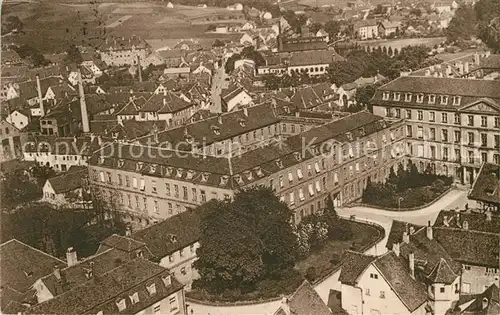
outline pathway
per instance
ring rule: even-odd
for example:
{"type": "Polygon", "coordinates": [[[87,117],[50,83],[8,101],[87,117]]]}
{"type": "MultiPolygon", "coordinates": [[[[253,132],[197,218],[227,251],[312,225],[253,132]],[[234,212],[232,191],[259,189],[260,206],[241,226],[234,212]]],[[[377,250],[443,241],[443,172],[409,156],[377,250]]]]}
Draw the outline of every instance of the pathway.
{"type": "MultiPolygon", "coordinates": [[[[365,207],[339,208],[337,210],[338,215],[343,217],[348,218],[352,215],[356,215],[356,220],[369,222],[381,225],[385,231],[385,237],[378,243],[364,252],[367,254],[376,255],[381,255],[387,251],[385,247],[392,224],[393,219],[397,220],[410,222],[415,224],[424,225],[429,221],[433,224],[441,210],[452,209],[458,207],[462,209],[467,201],[467,191],[463,190],[452,190],[431,206],[419,210],[402,212],[387,211],[365,207]]],[[[256,314],[265,315],[273,315],[281,303],[279,300],[267,303],[238,306],[230,306],[226,307],[216,306],[211,306],[189,303],[191,308],[194,312],[191,314],[210,315],[252,315],[256,314]]],[[[315,286],[316,291],[325,303],[327,303],[330,289],[340,290],[340,283],[338,280],[340,274],[339,270],[315,286]]]]}

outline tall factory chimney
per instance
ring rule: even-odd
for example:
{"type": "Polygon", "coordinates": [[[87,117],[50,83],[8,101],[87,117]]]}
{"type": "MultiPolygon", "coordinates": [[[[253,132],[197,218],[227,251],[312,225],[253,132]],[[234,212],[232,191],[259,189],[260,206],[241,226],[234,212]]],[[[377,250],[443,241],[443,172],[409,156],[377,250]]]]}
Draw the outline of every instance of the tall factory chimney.
{"type": "Polygon", "coordinates": [[[78,78],[78,85],[79,89],[80,103],[81,115],[83,132],[86,133],[90,132],[88,116],[86,104],[85,97],[82,80],[82,75],[80,70],[79,69],[78,78]]]}
{"type": "Polygon", "coordinates": [[[38,99],[40,111],[40,116],[42,117],[44,116],[44,112],[43,99],[41,87],[40,79],[38,74],[36,74],[36,81],[37,87],[38,99]]]}
{"type": "Polygon", "coordinates": [[[142,75],[142,70],[140,61],[140,57],[141,56],[137,55],[137,64],[138,68],[139,82],[143,82],[142,75]]]}

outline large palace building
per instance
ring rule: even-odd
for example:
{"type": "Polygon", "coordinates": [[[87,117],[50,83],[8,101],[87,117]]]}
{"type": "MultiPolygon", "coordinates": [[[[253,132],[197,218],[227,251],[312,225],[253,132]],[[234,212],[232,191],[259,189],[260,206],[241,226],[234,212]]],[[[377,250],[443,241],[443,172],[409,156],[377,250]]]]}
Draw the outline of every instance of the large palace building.
{"type": "MultiPolygon", "coordinates": [[[[269,186],[294,211],[296,224],[304,217],[323,209],[329,193],[337,206],[360,199],[369,176],[372,181],[382,181],[388,176],[390,168],[403,162],[405,131],[402,119],[384,118],[364,111],[318,125],[288,137],[276,137],[279,141],[236,154],[217,154],[212,150],[208,153],[197,148],[191,152],[175,150],[173,146],[160,142],[156,145],[114,143],[107,146],[93,156],[89,162],[90,182],[94,189],[100,190],[105,199],[114,203],[123,214],[125,220],[144,226],[169,217],[212,199],[230,198],[239,190],[257,185],[269,186]]],[[[210,120],[210,129],[222,132],[229,121],[225,118],[228,113],[220,119],[210,120]]],[[[284,118],[279,128],[265,128],[266,132],[279,134],[286,129],[284,118]]],[[[162,133],[153,138],[162,139],[162,133]]]]}
{"type": "Polygon", "coordinates": [[[399,78],[381,87],[375,94],[372,100],[374,114],[386,117],[394,117],[406,120],[407,150],[420,168],[424,169],[430,166],[436,173],[453,176],[462,183],[472,184],[482,164],[486,162],[500,164],[500,81],[438,77],[425,77],[410,76],[399,78]]]}

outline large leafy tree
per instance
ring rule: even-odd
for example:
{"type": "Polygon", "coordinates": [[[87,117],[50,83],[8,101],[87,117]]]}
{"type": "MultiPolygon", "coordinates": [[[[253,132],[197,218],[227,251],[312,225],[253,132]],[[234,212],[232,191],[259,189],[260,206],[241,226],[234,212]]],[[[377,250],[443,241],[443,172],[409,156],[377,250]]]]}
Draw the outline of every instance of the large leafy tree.
{"type": "Polygon", "coordinates": [[[476,35],[477,31],[477,25],[476,16],[473,6],[463,5],[458,8],[446,31],[446,35],[448,40],[452,42],[459,40],[468,40],[476,35]]]}
{"type": "Polygon", "coordinates": [[[197,251],[198,260],[194,263],[202,278],[195,284],[211,292],[220,292],[224,290],[238,289],[244,291],[252,291],[259,281],[270,278],[279,278],[283,272],[292,269],[297,258],[297,240],[290,223],[291,212],[285,204],[280,201],[269,188],[258,187],[241,192],[236,195],[233,202],[225,201],[214,201],[204,204],[200,241],[200,247],[197,251]]]}
{"type": "Polygon", "coordinates": [[[83,60],[82,56],[79,50],[74,44],[70,45],[66,51],[67,54],[65,58],[65,61],[68,63],[80,64],[83,60]]]}
{"type": "Polygon", "coordinates": [[[477,23],[478,36],[492,49],[496,52],[500,52],[500,1],[496,0],[479,0],[475,5],[474,9],[476,13],[477,23]]]}

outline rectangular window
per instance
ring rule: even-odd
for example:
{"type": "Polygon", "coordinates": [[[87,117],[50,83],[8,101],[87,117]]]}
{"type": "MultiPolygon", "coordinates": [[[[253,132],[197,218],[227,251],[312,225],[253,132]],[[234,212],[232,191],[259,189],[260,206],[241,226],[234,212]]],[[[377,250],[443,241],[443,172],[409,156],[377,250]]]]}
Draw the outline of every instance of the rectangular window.
{"type": "Polygon", "coordinates": [[[474,142],[475,138],[474,140],[474,134],[473,132],[469,132],[468,135],[468,143],[469,145],[473,145],[475,141],[474,142]]]}
{"type": "Polygon", "coordinates": [[[289,183],[292,183],[293,181],[293,175],[291,171],[288,172],[288,177],[289,183]]]}
{"type": "Polygon", "coordinates": [[[487,147],[487,134],[485,133],[481,133],[481,146],[483,147],[487,147]]]}
{"type": "Polygon", "coordinates": [[[461,124],[461,118],[459,113],[455,113],[454,116],[454,124],[461,124]]]}
{"type": "Polygon", "coordinates": [[[279,177],[279,184],[280,188],[283,188],[284,186],[283,177],[281,174],[279,177]]]}
{"type": "Polygon", "coordinates": [[[430,113],[429,111],[429,120],[432,122],[436,121],[435,120],[435,112],[431,111],[430,113]]]}
{"type": "Polygon", "coordinates": [[[385,299],[385,291],[380,291],[380,298],[381,298],[385,299]]]}
{"type": "Polygon", "coordinates": [[[383,98],[382,96],[383,100],[389,100],[390,94],[389,92],[383,92],[383,98]]]}
{"type": "Polygon", "coordinates": [[[126,187],[130,187],[129,177],[127,176],[125,176],[126,187]]]}
{"type": "Polygon", "coordinates": [[[184,200],[188,200],[188,191],[187,187],[183,186],[183,198],[184,200]]]}
{"type": "Polygon", "coordinates": [[[319,162],[315,162],[314,166],[315,164],[315,169],[316,173],[320,173],[320,167],[318,163],[319,162]]]}
{"type": "Polygon", "coordinates": [[[413,137],[412,128],[412,126],[410,125],[408,125],[406,126],[407,130],[407,137],[411,137],[409,138],[413,137]]]}
{"type": "Polygon", "coordinates": [[[494,120],[494,127],[496,128],[500,128],[500,117],[495,117],[494,120]]]}
{"type": "Polygon", "coordinates": [[[417,112],[418,116],[418,120],[421,120],[419,121],[423,120],[423,112],[424,111],[420,110],[417,112]]]}
{"type": "Polygon", "coordinates": [[[397,108],[396,111],[396,118],[401,118],[401,109],[397,108]]]}
{"type": "Polygon", "coordinates": [[[145,181],[144,179],[140,179],[140,190],[143,191],[145,190],[145,181]]]}
{"type": "Polygon", "coordinates": [[[200,190],[201,200],[202,202],[206,202],[206,194],[205,190],[200,190]]]}
{"type": "Polygon", "coordinates": [[[314,196],[314,191],[313,184],[309,184],[308,187],[309,196],[312,196],[310,197],[314,196]]]}
{"type": "Polygon", "coordinates": [[[152,193],[157,193],[157,191],[156,180],[152,180],[151,183],[151,187],[152,185],[151,190],[152,188],[152,193]]]}
{"type": "Polygon", "coordinates": [[[441,122],[444,123],[448,123],[448,114],[446,113],[442,113],[441,116],[441,122]]]}
{"type": "Polygon", "coordinates": [[[468,126],[474,126],[474,116],[472,115],[468,115],[468,126]]]}
{"type": "Polygon", "coordinates": [[[423,128],[422,126],[418,126],[417,129],[417,136],[419,139],[423,139],[423,128]]]}
{"type": "Polygon", "coordinates": [[[167,196],[170,196],[171,194],[170,188],[170,184],[169,183],[165,183],[165,192],[167,196]]]}
{"type": "Polygon", "coordinates": [[[290,192],[289,195],[289,203],[290,205],[294,205],[295,203],[294,196],[294,192],[290,192]]]}
{"type": "Polygon", "coordinates": [[[472,151],[468,151],[468,161],[470,164],[474,164],[474,152],[472,151]]]}
{"type": "Polygon", "coordinates": [[[444,161],[448,161],[448,148],[444,147],[446,148],[443,148],[443,159],[444,161]]]}
{"type": "Polygon", "coordinates": [[[304,201],[305,199],[304,193],[302,188],[300,188],[299,191],[299,197],[300,201],[304,201]]]}
{"type": "Polygon", "coordinates": [[[412,119],[412,114],[411,110],[407,109],[406,112],[406,118],[408,119],[412,119]]]}
{"type": "Polygon", "coordinates": [[[499,147],[500,149],[500,135],[494,135],[494,147],[498,149],[499,147]]]}
{"type": "Polygon", "coordinates": [[[482,152],[481,155],[481,161],[482,163],[486,163],[487,161],[487,154],[486,152],[482,152]]]}
{"type": "Polygon", "coordinates": [[[104,172],[100,171],[99,176],[100,174],[100,180],[101,182],[105,182],[105,176],[104,172]]]}
{"type": "Polygon", "coordinates": [[[137,180],[134,176],[132,180],[133,185],[132,183],[133,188],[137,188],[138,186],[137,180]]]}
{"type": "Polygon", "coordinates": [[[444,129],[442,131],[442,141],[444,142],[448,142],[448,130],[444,129]]]}
{"type": "Polygon", "coordinates": [[[160,314],[161,312],[161,303],[156,303],[158,304],[154,304],[153,307],[153,313],[156,314],[160,314]]]}
{"type": "Polygon", "coordinates": [[[454,142],[456,143],[460,143],[461,141],[461,132],[459,130],[455,130],[454,133],[454,142]]]}
{"type": "Polygon", "coordinates": [[[487,127],[487,116],[481,116],[481,127],[487,127]]]}
{"type": "Polygon", "coordinates": [[[435,139],[436,141],[436,129],[434,128],[430,128],[430,140],[434,141],[435,139]]]}
{"type": "Polygon", "coordinates": [[[174,196],[177,198],[179,198],[179,186],[176,184],[174,184],[174,196]]]}
{"type": "Polygon", "coordinates": [[[461,154],[460,149],[455,149],[455,158],[456,162],[461,162],[461,154]]]}
{"type": "Polygon", "coordinates": [[[122,175],[120,174],[118,174],[118,185],[122,186],[123,182],[122,181],[122,175]]]}
{"type": "Polygon", "coordinates": [[[303,177],[302,170],[303,169],[299,168],[297,170],[297,176],[300,181],[303,177]]]}
{"type": "Polygon", "coordinates": [[[430,146],[431,156],[431,158],[435,159],[436,157],[436,147],[434,146],[430,146]]]}
{"type": "Polygon", "coordinates": [[[159,204],[157,200],[155,200],[154,203],[154,211],[155,213],[159,213],[159,204]]]}
{"type": "Polygon", "coordinates": [[[196,188],[192,188],[192,201],[195,201],[196,203],[197,199],[197,190],[196,188]]]}

